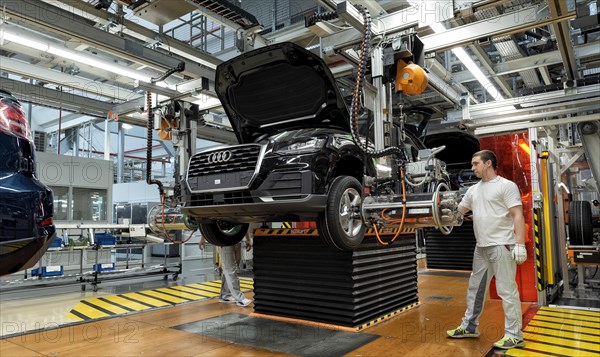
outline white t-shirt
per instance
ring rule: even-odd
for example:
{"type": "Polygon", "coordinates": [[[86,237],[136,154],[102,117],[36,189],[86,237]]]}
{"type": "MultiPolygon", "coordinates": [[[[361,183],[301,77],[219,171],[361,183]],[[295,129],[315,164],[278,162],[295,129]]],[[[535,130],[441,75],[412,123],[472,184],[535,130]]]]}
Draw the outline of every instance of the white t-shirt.
{"type": "Polygon", "coordinates": [[[512,217],[509,213],[509,209],[513,207],[522,205],[519,189],[515,183],[500,176],[498,176],[492,180],[485,182],[481,181],[470,187],[460,203],[460,205],[471,210],[473,214],[474,231],[477,242],[477,246],[482,247],[498,245],[516,244],[516,236],[514,232],[514,223],[512,217]]]}

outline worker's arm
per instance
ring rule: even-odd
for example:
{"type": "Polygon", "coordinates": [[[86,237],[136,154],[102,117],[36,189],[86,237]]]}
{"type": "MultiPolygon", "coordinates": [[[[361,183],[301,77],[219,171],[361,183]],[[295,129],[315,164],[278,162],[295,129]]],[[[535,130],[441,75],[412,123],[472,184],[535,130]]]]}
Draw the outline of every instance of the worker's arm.
{"type": "Polygon", "coordinates": [[[204,236],[202,236],[199,242],[199,247],[202,251],[203,250],[205,249],[205,240],[204,236]]]}
{"type": "Polygon", "coordinates": [[[518,205],[520,206],[515,206],[509,209],[509,214],[512,216],[514,224],[517,244],[525,244],[525,235],[526,229],[522,206],[518,205]]]}
{"type": "Polygon", "coordinates": [[[252,240],[250,234],[250,232],[249,232],[245,235],[246,243],[246,251],[250,251],[252,248],[252,240]]]}
{"type": "Polygon", "coordinates": [[[458,208],[458,210],[463,216],[470,211],[472,210],[461,205],[459,205],[458,208]]]}

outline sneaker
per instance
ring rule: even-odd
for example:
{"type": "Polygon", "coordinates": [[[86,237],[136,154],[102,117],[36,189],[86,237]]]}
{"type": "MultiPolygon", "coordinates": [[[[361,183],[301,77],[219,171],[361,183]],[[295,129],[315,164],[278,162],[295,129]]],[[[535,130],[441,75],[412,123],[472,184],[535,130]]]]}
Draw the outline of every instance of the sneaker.
{"type": "Polygon", "coordinates": [[[521,340],[505,336],[503,338],[495,343],[494,342],[494,347],[502,349],[509,349],[517,347],[523,347],[525,346],[525,342],[521,339],[521,340]]]}
{"type": "Polygon", "coordinates": [[[224,297],[219,297],[218,301],[222,303],[234,303],[237,301],[231,296],[222,296],[224,297]]]}
{"type": "Polygon", "coordinates": [[[249,299],[245,298],[243,300],[239,301],[236,302],[236,305],[242,307],[246,307],[250,305],[253,301],[249,299]]]}
{"type": "Polygon", "coordinates": [[[479,337],[479,333],[477,332],[472,332],[465,329],[461,326],[460,326],[455,329],[447,331],[447,335],[452,338],[474,338],[479,337]]]}

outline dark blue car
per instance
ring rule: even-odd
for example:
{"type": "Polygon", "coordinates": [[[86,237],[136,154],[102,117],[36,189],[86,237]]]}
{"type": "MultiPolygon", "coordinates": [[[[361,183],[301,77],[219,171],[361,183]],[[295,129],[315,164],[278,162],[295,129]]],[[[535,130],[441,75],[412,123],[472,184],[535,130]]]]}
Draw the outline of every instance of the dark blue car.
{"type": "Polygon", "coordinates": [[[27,119],[21,106],[17,99],[9,93],[0,90],[0,276],[13,273],[34,266],[45,252],[54,239],[56,234],[53,222],[53,192],[36,178],[34,154],[35,148],[27,119]]]}

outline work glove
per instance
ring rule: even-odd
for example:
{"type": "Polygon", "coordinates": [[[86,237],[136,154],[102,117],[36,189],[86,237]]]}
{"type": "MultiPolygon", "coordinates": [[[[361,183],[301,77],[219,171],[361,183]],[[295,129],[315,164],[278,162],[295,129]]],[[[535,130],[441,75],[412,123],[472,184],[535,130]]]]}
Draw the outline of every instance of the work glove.
{"type": "Polygon", "coordinates": [[[524,244],[515,244],[515,245],[511,253],[512,257],[513,260],[519,265],[526,261],[527,257],[527,253],[526,248],[524,244]]]}

